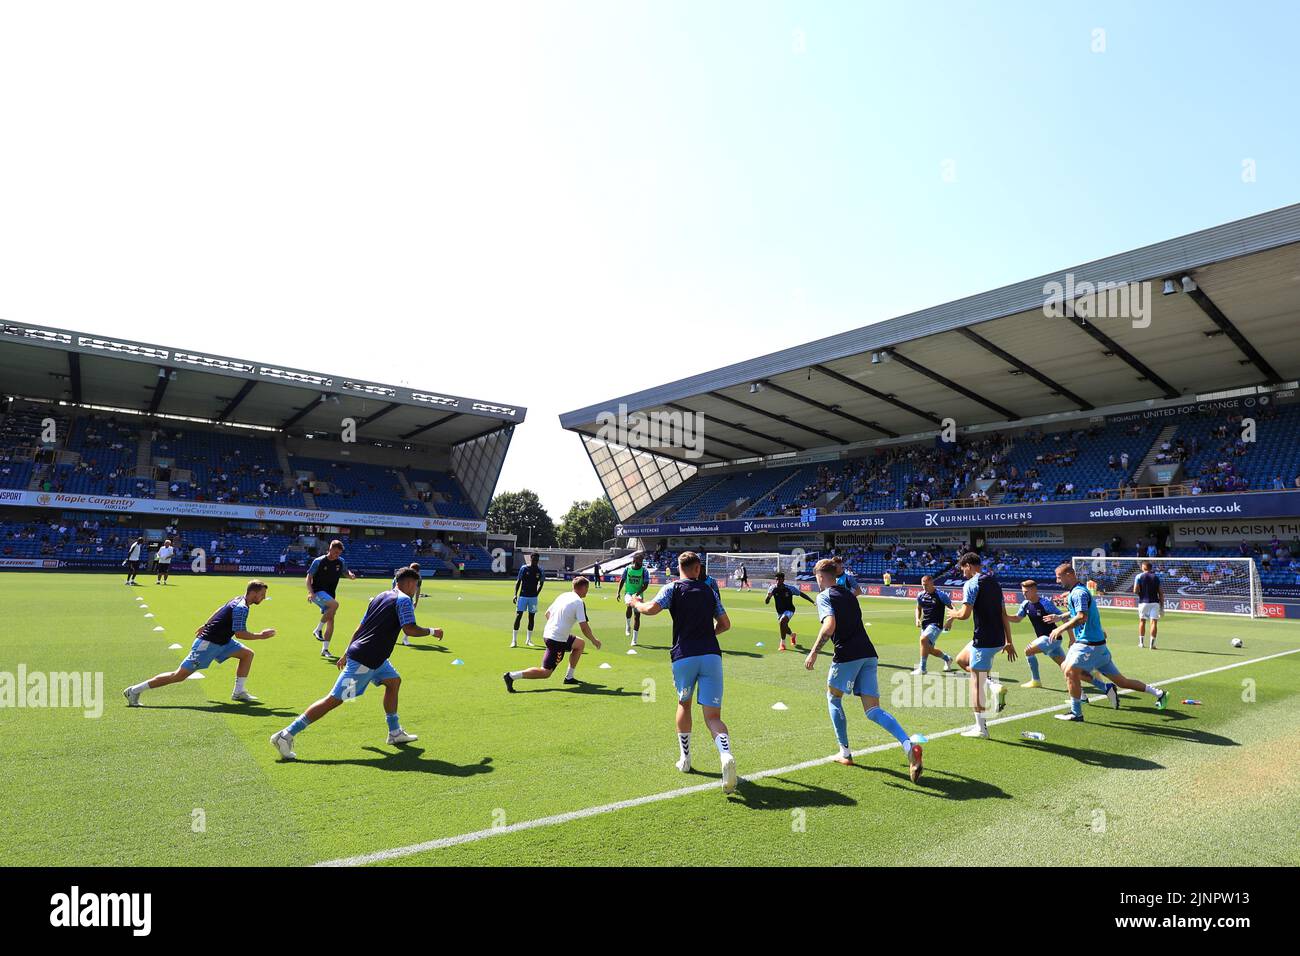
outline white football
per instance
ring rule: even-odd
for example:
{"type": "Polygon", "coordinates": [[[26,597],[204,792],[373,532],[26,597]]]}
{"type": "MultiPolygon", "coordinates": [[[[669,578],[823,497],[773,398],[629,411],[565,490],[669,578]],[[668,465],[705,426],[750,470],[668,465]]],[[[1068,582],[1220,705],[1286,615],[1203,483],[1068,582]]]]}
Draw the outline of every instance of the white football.
{"type": "Polygon", "coordinates": [[[1240,648],[1244,646],[1244,642],[1239,638],[1232,638],[1230,644],[1235,648],[1240,648]]]}

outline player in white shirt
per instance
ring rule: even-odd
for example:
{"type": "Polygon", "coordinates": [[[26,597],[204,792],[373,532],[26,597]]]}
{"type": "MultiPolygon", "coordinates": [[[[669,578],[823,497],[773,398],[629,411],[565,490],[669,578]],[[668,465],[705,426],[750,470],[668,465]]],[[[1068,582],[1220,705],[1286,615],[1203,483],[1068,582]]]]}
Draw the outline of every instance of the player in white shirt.
{"type": "Polygon", "coordinates": [[[547,679],[568,652],[570,661],[563,683],[571,685],[581,683],[575,679],[575,670],[585,648],[585,640],[570,633],[575,623],[597,650],[602,644],[594,635],[590,627],[584,601],[589,588],[588,578],[579,576],[572,581],[572,590],[556,597],[545,613],[544,642],[546,650],[541,666],[503,673],[503,680],[509,693],[516,693],[513,682],[523,679],[547,679]]]}
{"type": "Polygon", "coordinates": [[[166,539],[159,548],[155,556],[157,576],[156,584],[166,585],[170,567],[175,551],[170,539],[166,539]]]}

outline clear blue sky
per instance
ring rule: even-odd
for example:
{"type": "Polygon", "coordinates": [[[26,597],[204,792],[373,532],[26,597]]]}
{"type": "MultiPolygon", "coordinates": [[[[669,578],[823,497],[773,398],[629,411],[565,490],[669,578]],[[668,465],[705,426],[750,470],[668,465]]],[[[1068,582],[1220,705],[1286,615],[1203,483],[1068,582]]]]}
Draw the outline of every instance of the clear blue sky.
{"type": "Polygon", "coordinates": [[[124,335],[527,404],[531,417],[515,438],[500,489],[535,488],[557,518],[573,499],[600,493],[577,438],[559,431],[557,413],[817,337],[1300,200],[1299,5],[1286,3],[967,3],[531,2],[516,6],[233,2],[219,8],[159,3],[0,6],[0,317],[124,335]],[[407,340],[377,330],[393,318],[414,324],[407,340]],[[1254,160],[1257,181],[1242,182],[1244,160],[1254,160]]]}

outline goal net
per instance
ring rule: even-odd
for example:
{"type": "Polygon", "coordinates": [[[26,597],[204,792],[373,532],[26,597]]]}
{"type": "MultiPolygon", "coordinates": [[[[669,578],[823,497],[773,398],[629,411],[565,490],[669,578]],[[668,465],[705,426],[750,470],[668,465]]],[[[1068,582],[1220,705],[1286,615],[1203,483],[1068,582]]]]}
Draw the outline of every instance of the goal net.
{"type": "Polygon", "coordinates": [[[809,573],[816,562],[817,554],[796,550],[790,554],[771,552],[732,553],[710,552],[705,556],[706,572],[716,580],[721,587],[740,587],[743,568],[751,587],[769,587],[775,580],[775,576],[778,571],[785,573],[788,582],[793,583],[800,574],[809,573]]]}
{"type": "Polygon", "coordinates": [[[1102,606],[1121,607],[1136,606],[1138,596],[1132,591],[1143,561],[1149,561],[1153,572],[1160,577],[1165,611],[1263,617],[1261,580],[1254,559],[1241,557],[1191,558],[1170,557],[1158,558],[1128,558],[1093,555],[1072,557],[1072,564],[1080,582],[1095,582],[1102,606]]]}

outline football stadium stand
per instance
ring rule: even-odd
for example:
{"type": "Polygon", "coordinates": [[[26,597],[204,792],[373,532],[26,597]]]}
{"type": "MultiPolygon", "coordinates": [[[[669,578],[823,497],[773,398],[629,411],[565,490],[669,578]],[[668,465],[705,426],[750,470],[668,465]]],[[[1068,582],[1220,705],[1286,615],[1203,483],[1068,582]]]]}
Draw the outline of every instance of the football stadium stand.
{"type": "Polygon", "coordinates": [[[978,548],[1001,578],[1052,581],[1055,565],[1114,537],[1150,537],[1167,556],[1202,535],[1212,550],[1243,536],[1257,561],[1264,586],[1300,599],[1295,547],[1267,547],[1275,531],[1288,541],[1300,513],[1300,352],[1293,344],[1300,311],[1293,278],[1300,273],[1300,205],[1293,205],[817,340],[564,413],[560,424],[578,435],[617,515],[620,544],[651,550],[788,551],[791,546],[845,553],[852,569],[869,578],[948,574],[960,548],[978,548]],[[643,418],[653,426],[616,433],[604,426],[615,408],[623,419],[643,418]],[[631,433],[657,436],[643,448],[621,444],[631,433]],[[899,534],[893,554],[866,538],[899,534]]]}
{"type": "Polygon", "coordinates": [[[491,572],[484,517],[514,431],[527,412],[520,407],[58,329],[10,323],[0,325],[0,557],[4,566],[117,567],[134,536],[145,536],[151,551],[167,536],[178,546],[177,571],[187,569],[195,549],[202,549],[208,569],[296,572],[333,537],[342,537],[352,564],[380,574],[418,557],[428,572],[491,572]]]}

